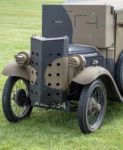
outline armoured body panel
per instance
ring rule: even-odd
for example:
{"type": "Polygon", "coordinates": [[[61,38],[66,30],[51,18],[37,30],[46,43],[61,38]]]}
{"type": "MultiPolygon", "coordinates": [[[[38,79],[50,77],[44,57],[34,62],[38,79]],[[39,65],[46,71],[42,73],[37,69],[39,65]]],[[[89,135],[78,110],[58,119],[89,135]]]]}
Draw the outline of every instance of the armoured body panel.
{"type": "MultiPolygon", "coordinates": [[[[56,103],[59,102],[59,103],[63,101],[61,100],[65,100],[65,97],[68,84],[68,63],[66,61],[68,54],[68,37],[51,39],[36,37],[32,37],[31,44],[31,65],[35,68],[37,76],[35,83],[31,82],[30,91],[30,96],[33,107],[34,106],[38,105],[38,106],[43,103],[46,104],[50,104],[54,102],[56,103]]],[[[32,75],[35,72],[31,72],[32,75]]]]}
{"type": "Polygon", "coordinates": [[[43,26],[42,30],[43,36],[48,37],[54,37],[65,36],[65,35],[69,36],[70,40],[71,43],[82,44],[86,44],[95,46],[99,48],[111,47],[114,43],[114,16],[112,7],[104,5],[44,5],[43,8],[43,26]],[[60,13],[55,13],[58,12],[60,13]]]}
{"type": "Polygon", "coordinates": [[[123,49],[123,41],[122,43],[123,39],[122,41],[123,37],[123,10],[121,10],[117,12],[116,28],[116,43],[115,58],[116,63],[118,59],[118,58],[120,54],[123,49]]]}

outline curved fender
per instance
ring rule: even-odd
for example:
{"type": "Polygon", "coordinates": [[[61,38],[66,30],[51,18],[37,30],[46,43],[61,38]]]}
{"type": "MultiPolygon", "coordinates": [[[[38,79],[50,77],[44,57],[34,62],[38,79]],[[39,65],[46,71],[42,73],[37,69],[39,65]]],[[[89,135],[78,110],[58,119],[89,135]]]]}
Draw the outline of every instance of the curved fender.
{"type": "Polygon", "coordinates": [[[109,72],[105,68],[97,66],[96,67],[94,66],[90,66],[92,67],[88,67],[83,70],[77,75],[74,77],[72,81],[73,81],[80,84],[85,85],[89,84],[95,80],[97,78],[102,75],[106,75],[111,76],[109,72]]]}
{"type": "Polygon", "coordinates": [[[107,92],[109,97],[114,101],[122,102],[123,104],[123,97],[120,92],[112,76],[109,71],[102,67],[96,66],[97,67],[92,66],[90,67],[85,68],[83,71],[82,71],[76,76],[74,77],[72,81],[80,84],[85,85],[89,84],[95,80],[100,77],[103,81],[106,86],[107,92]]]}
{"type": "MultiPolygon", "coordinates": [[[[14,76],[23,78],[29,81],[30,81],[30,72],[34,69],[30,66],[25,67],[19,66],[16,62],[12,61],[14,62],[11,62],[5,66],[2,73],[4,74],[2,75],[9,76],[14,76]]],[[[32,76],[33,80],[37,80],[35,79],[37,78],[32,76]]]]}

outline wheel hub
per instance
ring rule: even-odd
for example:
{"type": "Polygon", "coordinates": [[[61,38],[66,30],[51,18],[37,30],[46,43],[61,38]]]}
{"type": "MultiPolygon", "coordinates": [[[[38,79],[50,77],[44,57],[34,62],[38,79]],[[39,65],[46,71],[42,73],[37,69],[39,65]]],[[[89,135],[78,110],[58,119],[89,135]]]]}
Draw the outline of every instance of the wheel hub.
{"type": "Polygon", "coordinates": [[[25,90],[21,89],[17,92],[15,100],[17,104],[17,105],[21,106],[21,107],[25,105],[27,98],[25,90]]]}
{"type": "Polygon", "coordinates": [[[91,97],[90,104],[90,108],[93,108],[91,109],[92,113],[93,111],[98,112],[100,112],[101,106],[96,100],[94,97],[91,97]]]}

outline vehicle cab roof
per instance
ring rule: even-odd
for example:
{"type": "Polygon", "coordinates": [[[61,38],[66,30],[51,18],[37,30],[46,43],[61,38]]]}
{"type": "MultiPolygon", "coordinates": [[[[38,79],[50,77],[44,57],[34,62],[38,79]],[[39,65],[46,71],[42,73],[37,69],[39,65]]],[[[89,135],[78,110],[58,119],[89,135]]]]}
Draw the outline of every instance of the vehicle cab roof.
{"type": "Polygon", "coordinates": [[[65,4],[72,4],[70,5],[75,4],[80,5],[78,4],[87,5],[108,5],[113,6],[116,11],[121,12],[122,11],[123,13],[123,0],[65,0],[65,4]]]}

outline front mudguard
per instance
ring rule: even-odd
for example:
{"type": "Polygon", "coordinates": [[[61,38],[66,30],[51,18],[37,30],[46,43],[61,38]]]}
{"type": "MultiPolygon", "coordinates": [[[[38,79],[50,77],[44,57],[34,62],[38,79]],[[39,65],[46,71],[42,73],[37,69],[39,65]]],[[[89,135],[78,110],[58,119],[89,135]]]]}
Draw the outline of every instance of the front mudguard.
{"type": "Polygon", "coordinates": [[[34,83],[37,77],[35,72],[36,72],[30,65],[23,67],[19,65],[15,62],[13,62],[15,61],[11,62],[4,67],[2,74],[6,76],[12,76],[19,77],[25,79],[29,81],[33,81],[33,83],[34,83]],[[30,73],[33,72],[33,75],[30,73]]]}
{"type": "Polygon", "coordinates": [[[89,84],[99,77],[105,75],[110,77],[112,81],[113,79],[110,73],[109,72],[109,71],[102,67],[98,66],[94,67],[96,66],[92,66],[90,67],[84,68],[84,70],[83,70],[78,74],[74,77],[72,81],[80,84],[85,85],[89,84]]]}
{"type": "Polygon", "coordinates": [[[98,66],[94,67],[96,66],[92,66],[88,67],[83,70],[77,75],[72,79],[72,82],[74,82],[78,84],[80,84],[84,86],[85,85],[91,84],[94,80],[99,79],[101,79],[105,85],[107,92],[108,98],[112,99],[114,101],[123,102],[123,98],[115,82],[113,77],[112,76],[109,71],[102,67],[98,66]]]}

